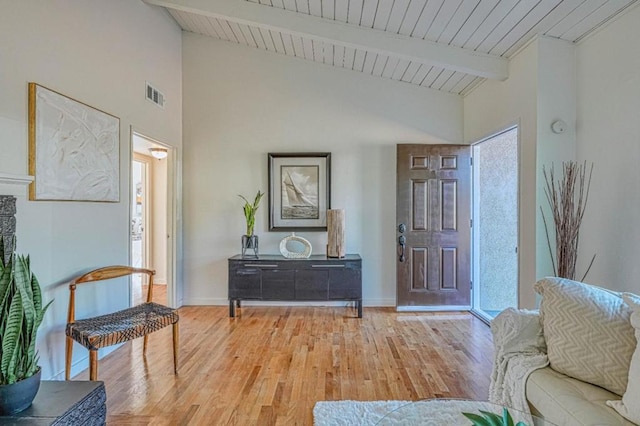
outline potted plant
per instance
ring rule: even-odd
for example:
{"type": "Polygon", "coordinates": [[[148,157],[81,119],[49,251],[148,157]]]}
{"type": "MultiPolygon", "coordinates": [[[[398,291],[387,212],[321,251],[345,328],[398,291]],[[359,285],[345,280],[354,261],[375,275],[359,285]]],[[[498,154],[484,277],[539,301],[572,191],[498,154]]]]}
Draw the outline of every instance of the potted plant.
{"type": "Polygon", "coordinates": [[[503,408],[503,412],[501,416],[497,414],[485,411],[479,410],[482,416],[477,414],[464,412],[462,414],[470,420],[471,420],[473,426],[528,426],[523,422],[515,423],[512,417],[507,408],[503,408]]]}
{"type": "Polygon", "coordinates": [[[0,347],[0,415],[11,415],[24,410],[30,406],[40,386],[41,369],[38,363],[39,358],[35,347],[37,331],[51,302],[43,307],[40,286],[35,276],[31,273],[29,256],[11,254],[5,264],[4,240],[0,236],[0,339],[2,343],[0,347]]]}
{"type": "Polygon", "coordinates": [[[244,257],[247,249],[253,249],[255,256],[258,257],[258,239],[257,235],[254,235],[255,217],[260,201],[264,194],[259,189],[252,204],[243,195],[237,195],[245,201],[243,209],[246,221],[246,234],[242,236],[242,256],[244,257]]]}

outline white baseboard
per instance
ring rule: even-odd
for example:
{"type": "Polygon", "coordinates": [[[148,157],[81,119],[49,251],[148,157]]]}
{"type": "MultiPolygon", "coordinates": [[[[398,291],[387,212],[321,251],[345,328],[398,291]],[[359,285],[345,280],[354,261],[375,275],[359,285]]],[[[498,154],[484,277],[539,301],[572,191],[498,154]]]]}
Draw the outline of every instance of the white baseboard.
{"type": "MultiPolygon", "coordinates": [[[[347,303],[351,303],[348,301],[330,301],[308,302],[284,301],[242,301],[242,305],[249,306],[343,306],[347,303]]],[[[228,306],[229,302],[227,298],[185,298],[183,301],[183,305],[190,306],[228,306]]],[[[395,299],[363,299],[363,306],[368,307],[395,307],[395,299]]]]}
{"type": "MultiPolygon", "coordinates": [[[[74,353],[79,352],[84,352],[84,356],[72,363],[70,377],[73,378],[73,377],[89,368],[89,351],[82,347],[74,344],[74,353]]],[[[119,344],[100,349],[98,351],[98,360],[99,360],[123,346],[124,343],[119,344]]],[[[45,380],[50,380],[61,381],[65,380],[65,372],[64,370],[45,380]]],[[[100,370],[100,366],[98,363],[98,374],[100,370]]]]}
{"type": "Polygon", "coordinates": [[[399,306],[395,309],[399,312],[426,312],[463,311],[468,311],[472,308],[470,306],[460,305],[458,306],[399,306]]]}
{"type": "Polygon", "coordinates": [[[363,299],[363,306],[366,307],[395,307],[396,305],[396,300],[394,299],[363,299]]]}
{"type": "Polygon", "coordinates": [[[182,306],[213,306],[228,305],[229,301],[225,298],[184,298],[182,302],[182,306]]]}

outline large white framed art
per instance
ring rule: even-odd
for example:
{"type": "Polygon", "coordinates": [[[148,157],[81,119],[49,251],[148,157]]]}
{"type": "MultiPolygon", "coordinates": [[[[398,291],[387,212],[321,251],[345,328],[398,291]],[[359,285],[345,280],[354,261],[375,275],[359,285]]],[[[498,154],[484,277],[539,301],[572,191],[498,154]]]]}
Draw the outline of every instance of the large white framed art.
{"type": "Polygon", "coordinates": [[[119,202],[119,163],[120,125],[119,118],[68,97],[35,83],[29,83],[29,173],[35,177],[35,181],[30,185],[29,200],[82,201],[119,202]]]}

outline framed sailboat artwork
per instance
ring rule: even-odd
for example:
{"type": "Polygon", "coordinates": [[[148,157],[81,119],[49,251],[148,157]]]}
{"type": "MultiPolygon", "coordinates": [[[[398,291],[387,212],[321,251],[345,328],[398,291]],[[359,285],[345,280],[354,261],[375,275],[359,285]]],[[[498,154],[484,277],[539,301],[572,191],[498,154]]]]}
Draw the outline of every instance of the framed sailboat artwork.
{"type": "Polygon", "coordinates": [[[331,153],[268,153],[269,187],[269,231],[327,231],[326,211],[330,208],[330,165],[331,153]]]}

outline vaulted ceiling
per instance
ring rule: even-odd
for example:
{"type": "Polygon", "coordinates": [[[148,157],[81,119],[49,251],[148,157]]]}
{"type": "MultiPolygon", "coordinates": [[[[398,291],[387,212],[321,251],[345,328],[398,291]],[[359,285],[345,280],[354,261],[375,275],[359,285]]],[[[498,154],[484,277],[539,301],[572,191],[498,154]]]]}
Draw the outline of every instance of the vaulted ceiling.
{"type": "Polygon", "coordinates": [[[165,7],[184,30],[280,54],[447,92],[464,95],[487,78],[503,80],[508,77],[508,60],[538,34],[576,43],[617,15],[637,4],[638,0],[250,0],[143,0],[149,4],[165,7]]]}

